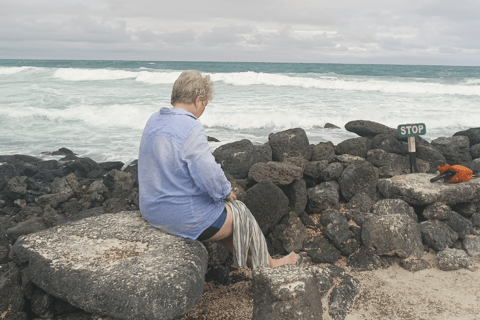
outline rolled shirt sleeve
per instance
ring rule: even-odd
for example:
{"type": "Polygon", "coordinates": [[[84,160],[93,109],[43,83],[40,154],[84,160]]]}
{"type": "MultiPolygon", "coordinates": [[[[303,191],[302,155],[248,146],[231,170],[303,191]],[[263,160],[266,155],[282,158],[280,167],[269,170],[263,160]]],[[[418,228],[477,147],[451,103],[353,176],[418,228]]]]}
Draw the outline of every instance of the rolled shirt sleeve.
{"type": "Polygon", "coordinates": [[[220,164],[216,163],[207,141],[207,137],[203,126],[200,124],[192,129],[183,144],[182,153],[183,160],[187,163],[190,173],[198,188],[203,191],[208,193],[211,198],[216,202],[222,201],[224,199],[231,193],[231,185],[221,168],[220,164]]]}

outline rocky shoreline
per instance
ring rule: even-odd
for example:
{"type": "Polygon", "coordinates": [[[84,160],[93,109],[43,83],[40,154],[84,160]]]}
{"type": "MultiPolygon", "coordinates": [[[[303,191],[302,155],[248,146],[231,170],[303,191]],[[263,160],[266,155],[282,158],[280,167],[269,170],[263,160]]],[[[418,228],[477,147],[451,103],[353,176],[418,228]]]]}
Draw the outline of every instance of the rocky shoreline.
{"type": "MultiPolygon", "coordinates": [[[[464,165],[476,173],[480,172],[480,128],[474,128],[428,142],[420,137],[416,137],[418,173],[411,174],[406,142],[399,138],[395,129],[370,121],[352,121],[344,127],[360,136],[334,145],[330,141],[310,145],[304,130],[297,128],[271,134],[266,145],[253,145],[248,139],[220,146],[212,153],[227,175],[239,200],[243,201],[253,213],[266,237],[271,254],[284,255],[291,251],[300,252],[310,264],[282,268],[278,270],[260,270],[247,277],[234,271],[230,255],[220,243],[206,243],[205,257],[198,258],[205,264],[200,281],[217,285],[230,286],[243,281],[250,282],[254,301],[253,319],[292,318],[295,310],[322,320],[322,310],[326,310],[332,319],[344,319],[360,289],[358,282],[337,265],[341,260],[354,270],[373,270],[387,267],[395,263],[412,272],[431,267],[422,257],[426,251],[437,255],[439,269],[447,271],[462,268],[473,270],[477,267],[471,257],[480,257],[480,179],[474,178],[467,182],[456,184],[442,182],[430,183],[439,166],[446,163],[464,165]],[[278,296],[279,287],[289,283],[301,283],[307,290],[301,295],[296,291],[278,296]],[[328,297],[328,307],[320,304],[328,297]]],[[[32,273],[32,253],[21,255],[27,241],[36,234],[47,235],[66,226],[77,226],[84,221],[102,221],[112,214],[138,216],[138,184],[136,163],[109,162],[97,163],[91,159],[77,157],[70,149],[63,148],[51,154],[64,156],[61,160],[44,160],[24,155],[0,155],[0,304],[0,319],[96,319],[100,317],[131,319],[139,318],[134,314],[119,316],[104,309],[86,312],[81,303],[71,298],[62,299],[32,273]]],[[[197,304],[201,296],[201,292],[191,299],[197,304]]],[[[175,318],[189,310],[179,312],[175,318]]],[[[133,259],[129,256],[119,260],[133,259]]]]}

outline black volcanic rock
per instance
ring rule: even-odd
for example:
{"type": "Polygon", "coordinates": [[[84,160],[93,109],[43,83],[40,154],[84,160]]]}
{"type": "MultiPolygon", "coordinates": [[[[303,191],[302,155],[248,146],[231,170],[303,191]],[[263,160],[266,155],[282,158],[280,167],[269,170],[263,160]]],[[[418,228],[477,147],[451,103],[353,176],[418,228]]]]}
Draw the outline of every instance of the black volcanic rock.
{"type": "Polygon", "coordinates": [[[308,162],[311,158],[312,152],[310,146],[308,138],[304,130],[300,128],[295,128],[275,133],[271,133],[268,138],[270,145],[272,149],[272,159],[275,161],[285,161],[283,160],[290,157],[303,156],[308,162]]]}
{"type": "Polygon", "coordinates": [[[470,129],[463,131],[456,132],[453,136],[465,136],[469,138],[470,146],[474,146],[475,145],[480,144],[480,128],[470,128],[470,129]]]}
{"type": "Polygon", "coordinates": [[[396,137],[398,135],[396,130],[382,124],[371,121],[365,120],[354,120],[356,121],[351,121],[344,125],[346,130],[357,134],[363,137],[375,136],[379,134],[389,134],[396,137]]]}
{"type": "Polygon", "coordinates": [[[250,167],[255,163],[257,152],[250,140],[244,139],[242,140],[226,144],[219,147],[212,153],[215,158],[215,161],[221,165],[223,170],[231,175],[236,179],[242,179],[247,178],[250,167]]]}
{"type": "Polygon", "coordinates": [[[471,161],[472,159],[470,152],[470,145],[468,137],[462,136],[453,136],[455,137],[447,138],[442,137],[432,140],[431,144],[439,150],[445,158],[448,164],[453,165],[466,163],[471,161]]]}
{"type": "Polygon", "coordinates": [[[345,140],[341,142],[336,146],[335,151],[337,155],[341,155],[346,154],[357,156],[364,158],[366,157],[367,153],[371,148],[371,139],[364,137],[360,137],[356,138],[353,138],[345,140]]]}

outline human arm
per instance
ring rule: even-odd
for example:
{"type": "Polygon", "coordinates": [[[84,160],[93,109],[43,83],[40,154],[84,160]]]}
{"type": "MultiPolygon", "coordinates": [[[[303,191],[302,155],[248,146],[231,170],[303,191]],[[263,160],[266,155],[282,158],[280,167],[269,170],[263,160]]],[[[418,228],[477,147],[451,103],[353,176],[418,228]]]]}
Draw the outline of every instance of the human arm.
{"type": "Polygon", "coordinates": [[[182,149],[182,157],[188,167],[190,174],[198,188],[203,191],[208,193],[211,198],[216,202],[220,201],[231,196],[231,185],[221,168],[220,164],[216,163],[207,141],[206,134],[202,126],[200,124],[194,128],[193,128],[185,140],[182,149]]]}

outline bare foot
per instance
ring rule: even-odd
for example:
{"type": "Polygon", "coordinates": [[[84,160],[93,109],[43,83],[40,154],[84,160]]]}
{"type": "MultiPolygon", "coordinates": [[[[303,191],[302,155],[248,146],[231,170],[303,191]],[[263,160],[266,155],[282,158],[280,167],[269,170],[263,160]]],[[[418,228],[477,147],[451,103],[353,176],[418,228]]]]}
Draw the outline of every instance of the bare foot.
{"type": "Polygon", "coordinates": [[[282,258],[278,259],[272,259],[270,256],[270,266],[273,268],[279,267],[285,265],[292,265],[296,264],[297,260],[297,255],[293,252],[290,253],[290,254],[282,258]]]}

